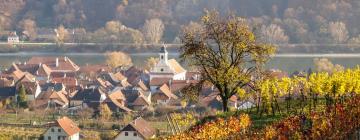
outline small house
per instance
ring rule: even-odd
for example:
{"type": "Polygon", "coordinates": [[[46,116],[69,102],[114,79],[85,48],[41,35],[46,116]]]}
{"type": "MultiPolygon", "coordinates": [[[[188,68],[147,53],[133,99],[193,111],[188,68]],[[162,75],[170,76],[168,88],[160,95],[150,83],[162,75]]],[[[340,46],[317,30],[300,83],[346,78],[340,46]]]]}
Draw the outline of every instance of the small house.
{"type": "Polygon", "coordinates": [[[47,129],[45,133],[43,134],[44,138],[44,140],[79,140],[80,135],[79,137],[80,128],[70,119],[66,117],[63,117],[63,118],[56,120],[52,125],[51,123],[51,127],[47,129]]]}
{"type": "Polygon", "coordinates": [[[20,42],[19,37],[16,33],[15,31],[13,32],[11,32],[8,37],[7,40],[9,44],[18,43],[20,42]]]}
{"type": "Polygon", "coordinates": [[[147,121],[140,117],[139,117],[125,126],[115,138],[115,140],[143,140],[152,139],[156,137],[156,130],[153,128],[151,126],[147,121]]]}

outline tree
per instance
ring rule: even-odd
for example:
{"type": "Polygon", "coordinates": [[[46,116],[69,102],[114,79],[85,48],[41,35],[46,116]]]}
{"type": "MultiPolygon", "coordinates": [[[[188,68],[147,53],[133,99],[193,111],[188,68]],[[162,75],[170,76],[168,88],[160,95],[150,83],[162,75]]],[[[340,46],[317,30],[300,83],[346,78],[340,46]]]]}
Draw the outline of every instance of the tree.
{"type": "Polygon", "coordinates": [[[106,31],[110,33],[119,33],[120,31],[125,29],[125,26],[120,23],[121,22],[115,21],[108,21],[105,26],[106,31]]]}
{"type": "Polygon", "coordinates": [[[268,26],[262,26],[261,30],[261,34],[263,38],[263,42],[264,41],[268,43],[288,43],[289,38],[287,37],[289,36],[285,35],[284,30],[279,26],[275,24],[272,24],[268,26]]]}
{"type": "Polygon", "coordinates": [[[37,32],[37,26],[35,21],[30,19],[27,19],[23,20],[19,23],[20,27],[23,31],[24,33],[28,35],[29,39],[32,40],[36,38],[37,32]]]}
{"type": "Polygon", "coordinates": [[[229,111],[228,104],[229,98],[241,91],[241,88],[247,85],[251,82],[251,76],[257,68],[253,64],[264,63],[269,59],[270,55],[274,53],[275,49],[272,45],[258,43],[254,34],[249,29],[246,23],[233,15],[231,15],[226,18],[219,17],[218,12],[209,12],[204,16],[202,18],[204,28],[196,31],[185,31],[182,40],[183,44],[180,49],[181,58],[189,63],[190,66],[197,66],[202,74],[199,86],[201,86],[201,83],[209,82],[217,88],[223,104],[223,111],[229,111]]]}
{"type": "Polygon", "coordinates": [[[146,21],[143,27],[143,33],[147,42],[150,43],[159,43],[159,42],[162,38],[164,30],[164,26],[163,22],[159,19],[149,19],[151,20],[146,20],[146,21]]]}
{"type": "Polygon", "coordinates": [[[27,108],[28,107],[26,97],[26,90],[24,86],[22,84],[19,88],[17,99],[17,104],[18,102],[19,107],[23,108],[27,108]]]}
{"type": "Polygon", "coordinates": [[[342,22],[330,22],[328,28],[328,30],[330,34],[334,41],[334,43],[343,43],[347,41],[349,37],[348,35],[348,31],[346,25],[342,22]]]}
{"type": "Polygon", "coordinates": [[[120,52],[115,52],[107,53],[106,56],[106,62],[109,66],[113,68],[124,67],[132,65],[132,61],[130,56],[127,54],[123,52],[122,52],[118,51],[120,52]]]}
{"type": "Polygon", "coordinates": [[[152,68],[158,63],[159,59],[154,57],[152,57],[148,58],[145,62],[145,67],[143,67],[147,70],[151,70],[151,68],[152,68]]]}
{"type": "Polygon", "coordinates": [[[112,112],[110,109],[107,104],[103,103],[100,105],[99,112],[100,110],[100,119],[103,120],[109,120],[111,118],[112,112]]]}
{"type": "Polygon", "coordinates": [[[339,71],[344,70],[344,67],[340,65],[336,64],[335,65],[329,60],[325,58],[320,58],[322,59],[315,58],[314,60],[315,70],[319,72],[324,72],[333,73],[335,71],[339,71]]]}
{"type": "Polygon", "coordinates": [[[86,120],[87,118],[91,118],[94,112],[95,111],[91,108],[85,108],[83,109],[78,111],[77,114],[81,119],[82,120],[86,120]]]}
{"type": "Polygon", "coordinates": [[[56,42],[59,44],[61,44],[65,42],[68,37],[68,33],[69,34],[67,30],[63,25],[60,25],[56,30],[55,28],[56,34],[56,42]]]}

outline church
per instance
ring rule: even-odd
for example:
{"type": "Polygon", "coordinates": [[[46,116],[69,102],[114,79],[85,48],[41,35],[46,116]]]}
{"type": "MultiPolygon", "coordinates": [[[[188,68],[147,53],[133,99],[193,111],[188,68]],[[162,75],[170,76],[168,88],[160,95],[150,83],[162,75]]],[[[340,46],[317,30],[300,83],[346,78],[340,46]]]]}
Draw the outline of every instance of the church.
{"type": "Polygon", "coordinates": [[[166,49],[166,48],[165,44],[161,49],[159,53],[159,60],[157,64],[150,70],[150,81],[155,78],[166,78],[174,80],[186,80],[186,73],[187,71],[174,59],[172,59],[168,60],[168,53],[166,49]]]}

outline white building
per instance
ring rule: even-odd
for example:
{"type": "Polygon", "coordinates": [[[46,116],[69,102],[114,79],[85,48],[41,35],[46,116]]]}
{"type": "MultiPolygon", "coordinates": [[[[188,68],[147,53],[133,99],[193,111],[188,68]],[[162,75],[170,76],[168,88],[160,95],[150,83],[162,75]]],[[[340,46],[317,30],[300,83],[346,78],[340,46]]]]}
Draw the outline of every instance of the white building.
{"type": "Polygon", "coordinates": [[[156,133],[155,129],[151,127],[149,123],[140,117],[131,122],[121,130],[119,134],[115,137],[115,140],[142,140],[151,139],[155,138],[156,134],[156,133]]]}
{"type": "Polygon", "coordinates": [[[168,53],[166,49],[166,46],[163,46],[161,49],[160,53],[159,51],[159,61],[150,71],[150,81],[155,78],[170,78],[173,80],[186,80],[186,73],[187,71],[174,59],[172,59],[168,60],[168,53]]]}
{"type": "Polygon", "coordinates": [[[79,136],[80,128],[78,128],[76,124],[73,121],[66,117],[62,117],[64,118],[59,119],[48,129],[46,131],[43,135],[44,136],[44,140],[79,140],[79,136]]]}
{"type": "Polygon", "coordinates": [[[20,42],[19,37],[16,33],[17,32],[11,32],[8,37],[7,39],[9,44],[18,43],[20,42]]]}

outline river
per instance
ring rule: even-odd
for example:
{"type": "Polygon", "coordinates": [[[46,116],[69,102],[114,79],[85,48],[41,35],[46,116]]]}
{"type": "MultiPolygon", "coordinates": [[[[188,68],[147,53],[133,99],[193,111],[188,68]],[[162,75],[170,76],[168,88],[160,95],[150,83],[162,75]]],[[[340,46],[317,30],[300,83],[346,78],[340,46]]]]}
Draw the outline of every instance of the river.
{"type": "MultiPolygon", "coordinates": [[[[310,68],[314,68],[313,62],[314,58],[327,58],[333,62],[334,64],[338,64],[342,65],[347,68],[352,68],[359,64],[360,64],[360,54],[278,54],[273,57],[266,66],[267,68],[274,69],[279,69],[291,73],[298,70],[306,70],[310,68]]],[[[90,64],[100,64],[104,63],[105,59],[105,55],[101,53],[36,53],[32,52],[30,53],[22,52],[17,53],[0,53],[0,68],[5,69],[9,67],[13,62],[17,63],[19,62],[23,62],[34,56],[53,56],[60,57],[67,56],[80,66],[90,64]]],[[[134,65],[138,66],[142,66],[145,60],[150,57],[156,57],[159,55],[156,53],[134,53],[130,55],[132,58],[134,65]]],[[[168,58],[173,58],[178,59],[178,53],[170,53],[168,58]]]]}

